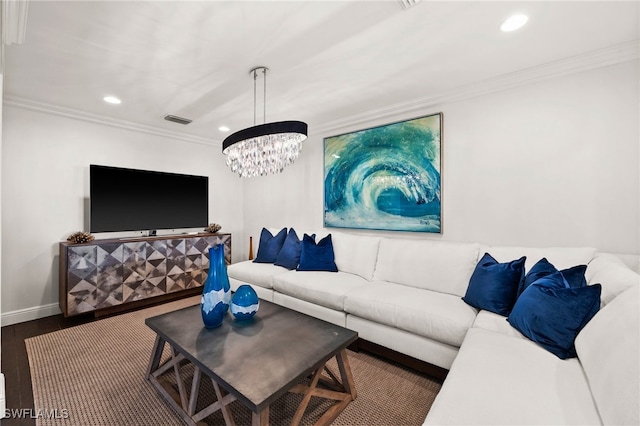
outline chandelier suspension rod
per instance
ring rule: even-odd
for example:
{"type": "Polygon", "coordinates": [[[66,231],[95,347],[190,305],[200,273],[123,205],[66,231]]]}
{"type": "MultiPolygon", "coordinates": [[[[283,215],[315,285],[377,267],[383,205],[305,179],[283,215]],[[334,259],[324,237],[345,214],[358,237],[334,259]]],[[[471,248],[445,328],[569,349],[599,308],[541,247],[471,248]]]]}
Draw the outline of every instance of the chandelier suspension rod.
{"type": "Polygon", "coordinates": [[[256,112],[257,108],[256,104],[257,104],[256,85],[257,73],[257,69],[253,69],[254,85],[254,114],[253,121],[254,127],[256,124],[256,112]]]}
{"type": "Polygon", "coordinates": [[[266,78],[267,68],[262,68],[263,74],[263,92],[264,90],[263,97],[263,124],[266,123],[266,78]]]}
{"type": "Polygon", "coordinates": [[[251,70],[254,80],[254,118],[253,123],[256,127],[257,117],[257,81],[258,71],[261,70],[263,74],[263,124],[267,123],[266,122],[266,74],[269,68],[263,67],[257,67],[251,70]]]}

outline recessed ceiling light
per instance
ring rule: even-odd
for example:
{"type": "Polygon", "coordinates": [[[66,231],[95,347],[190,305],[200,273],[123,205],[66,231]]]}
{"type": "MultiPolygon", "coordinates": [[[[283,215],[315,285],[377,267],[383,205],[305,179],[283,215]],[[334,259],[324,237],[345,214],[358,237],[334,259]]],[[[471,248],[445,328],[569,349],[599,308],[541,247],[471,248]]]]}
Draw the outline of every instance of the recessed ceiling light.
{"type": "Polygon", "coordinates": [[[500,29],[504,32],[508,32],[516,30],[520,28],[525,25],[528,20],[528,16],[521,14],[517,14],[509,17],[501,24],[500,29]]]}
{"type": "Polygon", "coordinates": [[[106,102],[112,104],[121,104],[121,100],[118,98],[114,96],[106,96],[102,99],[106,102]]]}
{"type": "Polygon", "coordinates": [[[220,126],[218,129],[219,131],[226,132],[230,131],[230,128],[226,126],[220,126]]]}

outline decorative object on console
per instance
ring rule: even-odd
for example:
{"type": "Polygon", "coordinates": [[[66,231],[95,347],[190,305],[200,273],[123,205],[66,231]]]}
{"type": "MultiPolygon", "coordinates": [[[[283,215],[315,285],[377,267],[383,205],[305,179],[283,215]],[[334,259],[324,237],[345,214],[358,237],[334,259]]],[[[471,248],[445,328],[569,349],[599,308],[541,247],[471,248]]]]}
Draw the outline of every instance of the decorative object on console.
{"type": "Polygon", "coordinates": [[[203,230],[210,233],[216,233],[221,230],[221,225],[215,223],[211,223],[203,230]]]}
{"type": "Polygon", "coordinates": [[[82,231],[78,231],[70,235],[67,239],[67,241],[72,242],[70,243],[80,244],[89,242],[94,241],[95,237],[91,234],[87,232],[82,231]]]}
{"type": "Polygon", "coordinates": [[[226,269],[226,265],[224,259],[224,244],[219,244],[209,248],[209,256],[210,262],[208,274],[203,290],[201,302],[201,310],[203,322],[206,328],[214,328],[221,325],[225,315],[228,311],[231,299],[230,284],[226,269]]]}
{"type": "Polygon", "coordinates": [[[328,227],[356,228],[441,233],[441,147],[442,113],[432,115],[331,137],[324,138],[324,224],[328,227]]]}
{"type": "Polygon", "coordinates": [[[251,235],[249,238],[249,251],[248,260],[252,260],[254,259],[253,250],[253,240],[251,235]]]}
{"type": "Polygon", "coordinates": [[[256,257],[252,262],[259,263],[274,263],[285,241],[287,234],[286,228],[283,228],[274,236],[268,229],[262,228],[259,245],[256,257]]]}
{"type": "Polygon", "coordinates": [[[498,263],[489,253],[485,253],[481,259],[477,264],[471,277],[469,283],[466,293],[462,300],[468,304],[478,309],[484,309],[505,316],[509,315],[515,303],[518,296],[518,290],[520,283],[524,278],[525,265],[526,257],[524,256],[519,259],[510,262],[502,263],[498,263]]]}
{"type": "Polygon", "coordinates": [[[238,321],[244,321],[252,319],[259,309],[259,299],[254,289],[249,284],[244,284],[239,286],[235,293],[233,295],[231,301],[231,306],[230,308],[231,312],[238,321]]]}
{"type": "Polygon", "coordinates": [[[338,272],[338,269],[335,263],[335,256],[332,243],[331,234],[328,235],[316,243],[314,237],[304,234],[303,238],[299,264],[297,268],[298,271],[319,271],[338,272]]]}
{"type": "Polygon", "coordinates": [[[525,289],[518,299],[507,319],[510,324],[524,335],[561,359],[571,358],[577,356],[574,344],[575,338],[582,329],[600,310],[601,285],[597,284],[581,287],[570,287],[566,280],[559,271],[537,280],[525,289]]]}
{"type": "Polygon", "coordinates": [[[286,121],[266,123],[266,75],[269,69],[265,67],[257,67],[249,71],[254,77],[254,126],[239,131],[227,137],[223,142],[222,152],[226,157],[226,163],[234,173],[238,173],[240,177],[250,177],[277,173],[282,171],[287,165],[292,164],[299,155],[302,147],[302,143],[307,137],[308,127],[306,123],[298,121],[286,121]],[[264,94],[263,99],[263,125],[256,125],[256,81],[259,72],[262,73],[264,94]]]}

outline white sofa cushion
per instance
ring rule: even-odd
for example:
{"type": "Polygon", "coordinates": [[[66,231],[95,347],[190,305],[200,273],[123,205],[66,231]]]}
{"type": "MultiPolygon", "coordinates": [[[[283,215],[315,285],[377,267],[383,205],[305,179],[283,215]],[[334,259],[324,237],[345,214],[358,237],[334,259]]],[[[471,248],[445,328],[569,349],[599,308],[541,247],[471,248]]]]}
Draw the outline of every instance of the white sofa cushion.
{"type": "Polygon", "coordinates": [[[477,310],[463,302],[458,296],[386,282],[373,282],[368,285],[351,291],[346,294],[344,305],[345,311],[350,314],[372,321],[404,330],[448,344],[456,347],[460,346],[468,329],[473,323],[477,310]]]}
{"type": "Polygon", "coordinates": [[[279,274],[289,272],[286,268],[267,263],[255,263],[251,261],[245,261],[236,263],[227,266],[227,272],[229,277],[245,283],[271,289],[273,286],[273,277],[279,274]]]}
{"type": "MultiPolygon", "coordinates": [[[[482,250],[489,252],[497,261],[502,263],[514,260],[523,256],[527,257],[525,264],[525,271],[528,272],[535,263],[540,259],[545,258],[559,270],[568,268],[579,265],[587,265],[594,257],[597,249],[588,247],[553,247],[543,248],[521,247],[499,246],[485,246],[482,250]]],[[[484,252],[479,255],[484,255],[484,252]]]]}
{"type": "Polygon", "coordinates": [[[335,258],[335,262],[339,271],[346,272],[358,275],[368,280],[372,279],[379,249],[380,237],[373,237],[356,235],[352,235],[340,232],[331,232],[335,258]]]}
{"type": "Polygon", "coordinates": [[[354,289],[367,286],[370,282],[357,275],[343,272],[296,271],[289,271],[284,274],[279,274],[273,278],[273,288],[278,292],[325,307],[341,311],[344,311],[344,298],[346,293],[354,289]]]}
{"type": "Polygon", "coordinates": [[[516,329],[507,321],[506,317],[486,310],[481,310],[476,317],[472,327],[474,327],[496,332],[504,335],[519,338],[526,339],[528,338],[521,333],[516,329]]]}
{"type": "Polygon", "coordinates": [[[605,307],[584,327],[575,340],[576,351],[582,364],[594,398],[604,424],[619,425],[640,425],[640,369],[639,365],[640,353],[640,285],[635,285],[617,297],[605,307]]]}
{"type": "Polygon", "coordinates": [[[375,270],[373,277],[373,281],[385,281],[460,296],[464,296],[471,276],[477,262],[479,245],[472,243],[457,243],[436,241],[382,238],[375,270]]]}
{"type": "Polygon", "coordinates": [[[600,283],[602,285],[601,302],[602,308],[620,294],[632,286],[640,285],[640,275],[630,269],[618,258],[612,255],[602,254],[598,254],[588,265],[585,274],[588,284],[600,283]]]}
{"type": "Polygon", "coordinates": [[[470,328],[449,373],[425,420],[424,425],[597,425],[601,422],[580,363],[577,358],[562,360],[528,340],[513,337],[480,328],[470,328]]]}

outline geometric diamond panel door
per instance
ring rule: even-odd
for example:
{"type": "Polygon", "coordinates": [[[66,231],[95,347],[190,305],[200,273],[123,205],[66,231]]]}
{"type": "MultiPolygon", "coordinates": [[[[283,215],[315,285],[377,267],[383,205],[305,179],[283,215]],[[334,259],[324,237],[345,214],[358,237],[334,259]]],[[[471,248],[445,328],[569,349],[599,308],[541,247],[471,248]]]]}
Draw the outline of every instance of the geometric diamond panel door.
{"type": "Polygon", "coordinates": [[[231,234],[219,234],[201,233],[203,234],[99,240],[84,244],[60,243],[60,307],[65,317],[88,312],[93,312],[133,302],[171,294],[178,296],[180,292],[202,286],[206,279],[209,267],[209,248],[218,244],[225,244],[225,259],[228,265],[231,260],[231,234]]]}

